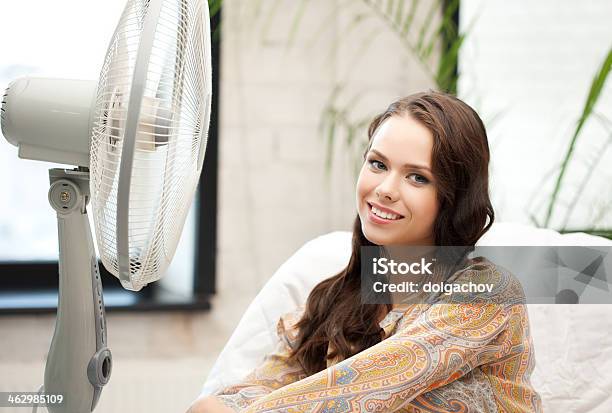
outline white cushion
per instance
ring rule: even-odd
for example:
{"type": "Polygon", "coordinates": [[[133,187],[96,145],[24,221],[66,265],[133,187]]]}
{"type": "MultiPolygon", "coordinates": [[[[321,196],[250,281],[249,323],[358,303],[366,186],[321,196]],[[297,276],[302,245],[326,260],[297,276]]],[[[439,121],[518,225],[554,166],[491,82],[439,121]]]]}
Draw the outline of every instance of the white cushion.
{"type": "MultiPolygon", "coordinates": [[[[612,391],[612,335],[612,306],[602,305],[529,305],[530,322],[535,346],[536,366],[533,377],[533,384],[543,398],[545,411],[612,411],[612,401],[605,400],[612,391]]],[[[350,257],[351,232],[332,232],[309,241],[284,263],[270,279],[249,306],[212,369],[203,387],[202,395],[208,395],[239,381],[262,361],[264,356],[273,349],[276,339],[276,325],[280,316],[304,303],[313,287],[324,279],[336,274],[346,266],[350,257]]],[[[564,234],[548,229],[540,229],[521,224],[507,223],[494,223],[491,229],[479,240],[478,245],[612,245],[611,240],[582,233],[564,234]]]]}

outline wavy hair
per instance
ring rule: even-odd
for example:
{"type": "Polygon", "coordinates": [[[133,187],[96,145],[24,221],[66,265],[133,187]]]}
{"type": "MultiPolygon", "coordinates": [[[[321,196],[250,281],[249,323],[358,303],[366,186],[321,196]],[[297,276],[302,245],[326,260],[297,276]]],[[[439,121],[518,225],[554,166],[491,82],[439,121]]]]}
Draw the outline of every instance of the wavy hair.
{"type": "MultiPolygon", "coordinates": [[[[374,118],[368,129],[369,144],[364,157],[368,152],[374,135],[382,123],[392,116],[409,116],[424,125],[433,135],[432,172],[436,178],[439,209],[434,225],[434,242],[436,246],[462,246],[473,247],[477,241],[490,227],[494,220],[494,213],[489,196],[488,180],[489,148],[485,128],[479,116],[469,105],[449,94],[433,91],[409,95],[394,102],[385,111],[374,118]]],[[[361,264],[360,247],[376,245],[367,239],[363,233],[360,219],[358,214],[353,224],[352,251],[348,265],[337,274],[317,284],[308,297],[303,316],[296,325],[298,333],[291,358],[299,362],[307,374],[311,375],[326,368],[328,359],[339,357],[345,359],[381,341],[384,333],[377,323],[391,308],[391,304],[361,304],[361,264]],[[328,348],[334,349],[328,355],[328,348]]]]}

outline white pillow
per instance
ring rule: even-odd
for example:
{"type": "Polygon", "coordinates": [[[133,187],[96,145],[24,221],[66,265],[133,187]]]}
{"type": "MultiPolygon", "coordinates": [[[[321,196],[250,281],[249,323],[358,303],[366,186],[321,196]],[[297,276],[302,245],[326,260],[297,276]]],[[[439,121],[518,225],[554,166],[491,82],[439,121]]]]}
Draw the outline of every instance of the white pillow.
{"type": "MultiPolygon", "coordinates": [[[[350,257],[352,233],[348,232],[333,232],[309,241],[284,263],[270,279],[249,306],[212,369],[203,387],[202,395],[208,395],[238,382],[261,362],[266,354],[273,350],[276,339],[276,325],[280,316],[304,303],[313,287],[321,281],[336,274],[346,266],[350,257]]],[[[581,334],[575,330],[584,324],[575,319],[581,317],[593,317],[595,313],[612,315],[612,306],[573,306],[581,308],[573,312],[575,320],[571,324],[567,318],[567,311],[561,312],[566,306],[540,306],[530,305],[529,310],[538,364],[534,373],[534,384],[545,400],[545,406],[566,407],[567,398],[562,396],[564,387],[573,395],[577,394],[570,379],[562,380],[568,375],[558,374],[559,362],[558,356],[554,377],[551,369],[555,360],[545,356],[553,354],[562,354],[566,348],[561,337],[550,329],[560,329],[569,335],[570,324],[574,334],[581,334]],[[540,362],[541,355],[548,365],[542,366],[540,362]]],[[[540,229],[521,224],[505,223],[494,223],[490,230],[479,240],[478,245],[612,245],[611,240],[582,233],[564,234],[548,229],[540,229]]],[[[599,357],[600,347],[585,344],[577,350],[587,357],[599,357]]],[[[612,329],[612,320],[609,329],[598,330],[604,340],[610,342],[609,333],[612,329]]],[[[612,361],[612,344],[605,352],[612,361]]],[[[585,337],[596,340],[591,330],[585,337]]],[[[609,386],[612,391],[612,380],[608,380],[609,386]]],[[[602,396],[596,390],[595,396],[602,396]]],[[[607,371],[612,371],[611,363],[607,371]]],[[[585,403],[595,403],[587,399],[585,403]]]]}
{"type": "Polygon", "coordinates": [[[551,229],[538,228],[523,224],[515,223],[494,223],[490,229],[479,240],[476,245],[504,246],[508,245],[525,246],[599,246],[612,245],[612,241],[606,238],[591,235],[584,233],[572,233],[562,234],[551,229]]]}

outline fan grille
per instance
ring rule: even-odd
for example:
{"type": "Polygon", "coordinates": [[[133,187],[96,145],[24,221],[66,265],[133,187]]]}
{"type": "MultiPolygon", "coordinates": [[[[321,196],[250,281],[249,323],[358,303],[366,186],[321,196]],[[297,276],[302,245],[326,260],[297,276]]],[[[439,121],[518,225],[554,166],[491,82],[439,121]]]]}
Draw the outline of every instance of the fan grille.
{"type": "Polygon", "coordinates": [[[9,89],[10,91],[10,84],[5,90],[4,95],[3,93],[0,109],[0,131],[4,137],[5,136],[6,136],[5,130],[6,118],[6,107],[8,99],[9,89]]]}
{"type": "Polygon", "coordinates": [[[167,268],[174,254],[198,181],[207,140],[211,91],[210,34],[207,3],[202,1],[161,0],[159,17],[155,25],[153,44],[144,81],[144,91],[139,113],[128,112],[129,101],[140,42],[146,15],[149,11],[151,1],[129,0],[126,6],[109,47],[98,85],[95,116],[92,131],[90,161],[92,202],[97,241],[102,262],[107,269],[121,279],[124,287],[135,290],[160,278],[167,268]],[[118,250],[118,213],[126,211],[118,211],[119,182],[122,178],[120,167],[124,148],[126,123],[131,116],[138,116],[138,121],[129,187],[127,252],[118,250]],[[129,255],[129,274],[120,274],[120,253],[129,255]]]}

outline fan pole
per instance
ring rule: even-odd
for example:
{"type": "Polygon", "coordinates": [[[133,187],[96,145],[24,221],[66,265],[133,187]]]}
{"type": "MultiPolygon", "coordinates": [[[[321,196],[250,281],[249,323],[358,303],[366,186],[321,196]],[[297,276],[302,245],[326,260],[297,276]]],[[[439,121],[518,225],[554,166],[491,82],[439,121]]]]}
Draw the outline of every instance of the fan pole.
{"type": "Polygon", "coordinates": [[[110,378],[112,359],[107,343],[104,307],[102,293],[102,286],[86,208],[89,198],[89,172],[86,167],[73,170],[49,169],[50,181],[49,202],[57,213],[59,244],[59,290],[57,315],[55,329],[46,364],[44,384],[45,394],[63,394],[63,403],[55,406],[48,405],[47,409],[52,413],[80,413],[93,411],[99,399],[102,388],[110,378]]]}

